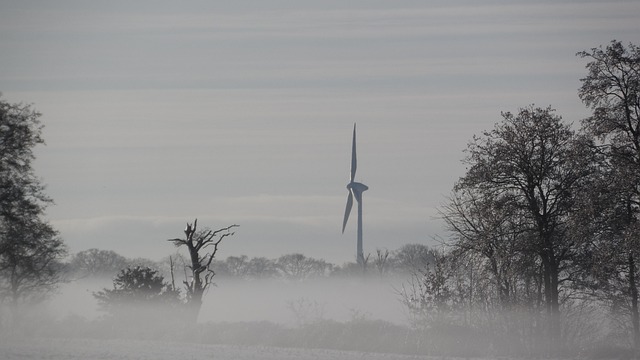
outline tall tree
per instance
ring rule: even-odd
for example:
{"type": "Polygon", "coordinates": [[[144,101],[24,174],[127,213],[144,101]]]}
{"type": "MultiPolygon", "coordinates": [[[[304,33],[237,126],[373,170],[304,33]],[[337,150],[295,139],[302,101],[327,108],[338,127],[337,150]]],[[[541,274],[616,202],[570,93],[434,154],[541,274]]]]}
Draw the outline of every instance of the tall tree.
{"type": "Polygon", "coordinates": [[[448,244],[458,253],[463,254],[470,253],[478,255],[479,260],[488,271],[494,281],[494,292],[501,306],[506,309],[515,302],[515,274],[517,264],[523,265],[529,263],[524,259],[528,255],[521,250],[526,248],[525,244],[527,231],[526,220],[520,209],[514,207],[509,196],[496,197],[474,192],[470,189],[455,190],[449,200],[439,211],[451,236],[448,244]]]}
{"type": "Polygon", "coordinates": [[[177,247],[185,246],[189,253],[190,263],[185,270],[188,269],[190,274],[184,282],[186,289],[187,303],[191,309],[191,320],[195,322],[200,309],[202,305],[202,299],[206,291],[211,285],[215,273],[211,266],[220,245],[223,240],[227,237],[235,234],[232,229],[238,227],[238,225],[231,225],[227,227],[216,230],[205,229],[199,232],[197,228],[197,218],[192,225],[188,223],[184,231],[186,238],[182,239],[177,238],[168,240],[173,243],[177,247]]]}
{"type": "Polygon", "coordinates": [[[35,158],[33,151],[34,147],[44,143],[41,133],[43,126],[39,119],[41,114],[33,110],[28,105],[12,104],[0,98],[0,296],[11,298],[13,302],[35,295],[41,295],[53,289],[60,281],[60,260],[66,253],[65,246],[55,230],[44,218],[45,207],[53,202],[44,192],[44,186],[34,172],[32,163],[35,158]]]}
{"type": "Polygon", "coordinates": [[[604,183],[606,189],[602,190],[611,202],[609,211],[602,212],[608,215],[608,221],[604,226],[604,232],[607,236],[608,242],[600,242],[601,250],[614,256],[611,263],[619,266],[609,266],[612,275],[626,273],[628,298],[631,306],[631,321],[633,329],[635,348],[640,351],[640,317],[637,279],[638,275],[638,257],[640,253],[639,228],[638,220],[640,212],[640,47],[630,43],[627,48],[619,41],[614,40],[607,46],[580,52],[576,55],[589,60],[586,66],[588,73],[583,79],[578,94],[582,101],[593,110],[593,115],[583,120],[583,125],[587,133],[599,139],[599,150],[606,156],[608,181],[604,183]]]}
{"type": "Polygon", "coordinates": [[[572,256],[575,245],[569,237],[566,219],[573,207],[575,194],[579,191],[590,170],[587,162],[589,158],[585,140],[577,136],[551,108],[538,108],[533,106],[520,109],[516,115],[508,112],[502,114],[503,120],[491,131],[484,132],[483,137],[475,137],[468,147],[466,162],[470,167],[457,185],[458,189],[466,189],[495,198],[508,198],[512,207],[526,216],[525,230],[531,234],[525,250],[538,256],[543,266],[544,298],[547,312],[550,319],[549,338],[559,342],[560,332],[559,310],[561,284],[568,279],[562,277],[572,256]]]}

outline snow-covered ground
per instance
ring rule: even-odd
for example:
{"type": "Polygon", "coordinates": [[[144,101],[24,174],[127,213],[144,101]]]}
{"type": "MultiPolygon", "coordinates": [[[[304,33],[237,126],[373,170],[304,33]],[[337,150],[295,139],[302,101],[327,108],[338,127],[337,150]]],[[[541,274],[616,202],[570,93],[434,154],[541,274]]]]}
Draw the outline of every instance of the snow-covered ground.
{"type": "Polygon", "coordinates": [[[267,347],[219,345],[207,345],[172,342],[121,340],[65,339],[30,338],[18,340],[0,340],[0,359],[7,360],[39,359],[56,360],[170,360],[178,359],[183,360],[211,359],[216,360],[350,360],[356,359],[379,360],[403,360],[436,359],[436,358],[400,355],[313,349],[298,349],[267,347]]]}

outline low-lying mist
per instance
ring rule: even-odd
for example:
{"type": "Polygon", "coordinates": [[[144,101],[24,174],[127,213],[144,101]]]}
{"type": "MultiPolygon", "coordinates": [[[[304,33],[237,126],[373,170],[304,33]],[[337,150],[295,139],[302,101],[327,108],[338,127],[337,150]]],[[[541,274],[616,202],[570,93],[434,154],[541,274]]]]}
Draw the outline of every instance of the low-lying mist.
{"type": "Polygon", "coordinates": [[[395,277],[361,276],[312,278],[301,280],[269,279],[240,279],[221,276],[206,294],[196,324],[186,321],[181,307],[161,306],[156,307],[152,304],[120,304],[117,313],[109,313],[99,306],[95,292],[113,287],[109,278],[85,278],[62,285],[58,294],[45,303],[31,308],[21,306],[21,311],[4,318],[4,334],[20,337],[25,334],[47,337],[106,339],[158,340],[216,344],[253,345],[304,348],[322,348],[358,351],[406,353],[404,343],[410,331],[408,317],[394,285],[399,280],[395,277]]]}
{"type": "MultiPolygon", "coordinates": [[[[201,304],[192,300],[187,265],[168,266],[166,261],[146,264],[143,260],[125,261],[110,253],[91,251],[92,257],[116,261],[104,261],[108,266],[78,266],[89,262],[69,262],[67,277],[76,279],[60,285],[58,292],[45,301],[32,306],[0,304],[0,359],[4,356],[2,348],[16,343],[29,348],[24,339],[42,339],[46,342],[68,341],[80,347],[85,340],[93,344],[109,341],[124,345],[141,341],[160,343],[317,349],[429,356],[484,357],[530,357],[627,358],[634,355],[628,313],[610,308],[611,304],[583,296],[578,292],[566,292],[559,312],[551,315],[544,306],[542,288],[524,282],[513,282],[516,286],[507,301],[500,297],[494,279],[478,271],[450,262],[436,253],[428,253],[415,262],[398,254],[414,254],[419,247],[411,247],[407,252],[393,252],[394,262],[375,262],[365,271],[355,263],[336,266],[298,254],[284,255],[276,261],[263,258],[230,257],[215,264],[214,284],[207,288],[201,304]]],[[[179,257],[169,257],[168,264],[174,265],[179,257]]],[[[381,251],[375,260],[388,259],[381,251]]]]}
{"type": "MultiPolygon", "coordinates": [[[[351,276],[344,277],[323,277],[300,280],[270,279],[242,279],[220,276],[206,294],[196,323],[186,320],[183,308],[142,303],[121,305],[116,315],[105,312],[99,305],[93,293],[112,287],[111,279],[81,279],[63,285],[57,295],[37,306],[20,308],[20,312],[3,310],[0,317],[4,339],[24,339],[24,335],[42,338],[149,341],[316,349],[320,348],[351,351],[440,356],[486,357],[507,356],[549,356],[543,324],[538,313],[516,310],[495,314],[479,309],[474,312],[449,312],[439,319],[426,312],[420,319],[408,309],[400,292],[409,279],[398,276],[351,276]]],[[[567,355],[609,358],[631,356],[629,351],[602,337],[606,323],[604,314],[596,308],[576,308],[577,314],[566,313],[564,336],[572,345],[567,355]]]]}
{"type": "MultiPolygon", "coordinates": [[[[408,324],[408,314],[400,300],[397,290],[397,279],[374,277],[375,276],[350,278],[338,277],[308,279],[304,280],[258,279],[247,280],[228,277],[216,277],[215,285],[206,292],[197,322],[251,322],[268,321],[289,326],[299,325],[304,322],[320,320],[348,321],[355,317],[385,320],[397,324],[408,324]]],[[[104,315],[92,293],[112,286],[110,279],[93,279],[77,280],[61,286],[59,293],[48,302],[47,306],[57,319],[61,319],[70,316],[77,316],[91,320],[98,319],[104,315]]]]}
{"type": "MultiPolygon", "coordinates": [[[[28,338],[102,341],[106,340],[172,342],[192,344],[258,346],[405,354],[427,356],[497,357],[547,357],[561,354],[548,331],[550,322],[542,307],[524,303],[501,307],[490,297],[470,296],[468,283],[454,281],[453,276],[446,285],[440,284],[434,267],[419,272],[406,270],[382,271],[373,267],[363,274],[362,269],[345,267],[328,273],[326,263],[318,262],[322,271],[315,273],[254,273],[241,275],[219,265],[220,274],[213,278],[215,284],[207,289],[195,323],[192,309],[185,304],[184,279],[166,269],[161,274],[172,289],[182,289],[178,298],[145,297],[143,293],[115,301],[106,307],[97,294],[115,288],[116,280],[124,271],[114,278],[103,273],[86,275],[61,285],[58,292],[48,300],[33,306],[0,304],[0,338],[19,341],[28,338]]],[[[628,331],[618,332],[606,305],[597,302],[566,300],[562,310],[562,350],[567,356],[594,357],[623,357],[632,355],[632,347],[625,341],[628,331]]],[[[476,278],[475,291],[484,289],[476,278]]],[[[243,259],[228,258],[225,263],[231,265],[233,260],[243,259]]]]}
{"type": "Polygon", "coordinates": [[[408,319],[391,281],[387,279],[365,278],[318,278],[301,281],[282,281],[273,279],[248,281],[232,281],[220,280],[217,287],[212,288],[207,295],[200,314],[200,321],[269,321],[291,325],[298,325],[302,322],[321,320],[348,321],[356,315],[398,323],[405,323],[408,319]]]}

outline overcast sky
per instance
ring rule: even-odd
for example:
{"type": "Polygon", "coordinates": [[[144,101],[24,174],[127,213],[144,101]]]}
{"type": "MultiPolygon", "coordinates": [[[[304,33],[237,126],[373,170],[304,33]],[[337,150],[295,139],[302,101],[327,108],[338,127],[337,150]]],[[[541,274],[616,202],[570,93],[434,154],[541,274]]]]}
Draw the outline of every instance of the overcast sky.
{"type": "Polygon", "coordinates": [[[47,146],[38,148],[35,168],[56,203],[46,214],[73,252],[94,248],[114,250],[125,256],[159,259],[175,251],[165,239],[183,236],[185,224],[197,217],[200,225],[216,228],[239,223],[236,235],[225,240],[219,256],[242,255],[271,257],[296,252],[337,263],[355,260],[356,226],[354,215],[343,236],[340,232],[347,193],[353,123],[358,125],[358,180],[371,187],[364,195],[364,253],[375,253],[376,248],[395,249],[406,243],[434,244],[433,237],[447,236],[435,212],[464,171],[462,152],[469,140],[501,119],[500,111],[514,111],[530,104],[554,107],[564,119],[575,124],[589,113],[576,96],[586,61],[574,53],[617,40],[638,44],[640,29],[640,1],[593,0],[515,1],[396,0],[392,1],[105,1],[0,1],[0,88],[6,101],[31,103],[41,112],[47,146]]]}

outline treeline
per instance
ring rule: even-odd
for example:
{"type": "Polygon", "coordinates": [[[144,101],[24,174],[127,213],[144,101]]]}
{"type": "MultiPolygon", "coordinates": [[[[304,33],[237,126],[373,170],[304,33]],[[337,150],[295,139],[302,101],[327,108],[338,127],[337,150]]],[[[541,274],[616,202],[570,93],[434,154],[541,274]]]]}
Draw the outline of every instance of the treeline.
{"type": "Polygon", "coordinates": [[[581,80],[578,96],[593,112],[576,130],[550,107],[527,106],[514,113],[505,112],[494,128],[474,137],[466,148],[466,172],[455,184],[452,192],[440,213],[450,234],[446,239],[447,251],[437,256],[434,266],[416,277],[403,290],[404,303],[415,315],[416,325],[433,332],[457,328],[464,336],[460,340],[485,337],[490,349],[511,349],[518,354],[532,354],[536,348],[544,354],[556,354],[596,344],[640,349],[640,321],[637,279],[640,248],[640,48],[632,44],[627,47],[615,40],[608,45],[577,54],[587,60],[587,76],[581,80]]]}
{"type": "MultiPolygon", "coordinates": [[[[230,256],[225,259],[214,259],[210,266],[217,278],[228,278],[248,280],[257,279],[275,279],[298,280],[321,277],[344,276],[387,276],[412,274],[423,271],[434,262],[436,251],[423,244],[406,244],[395,250],[378,249],[375,254],[369,256],[365,268],[355,262],[339,265],[297,253],[286,254],[277,258],[255,257],[250,258],[246,255],[230,256]]],[[[121,271],[128,268],[147,267],[158,271],[166,279],[173,278],[180,283],[184,280],[183,268],[188,265],[188,261],[182,254],[177,253],[158,261],[141,258],[128,258],[113,251],[92,248],[73,254],[63,266],[69,279],[95,278],[113,278],[121,271]]]]}

